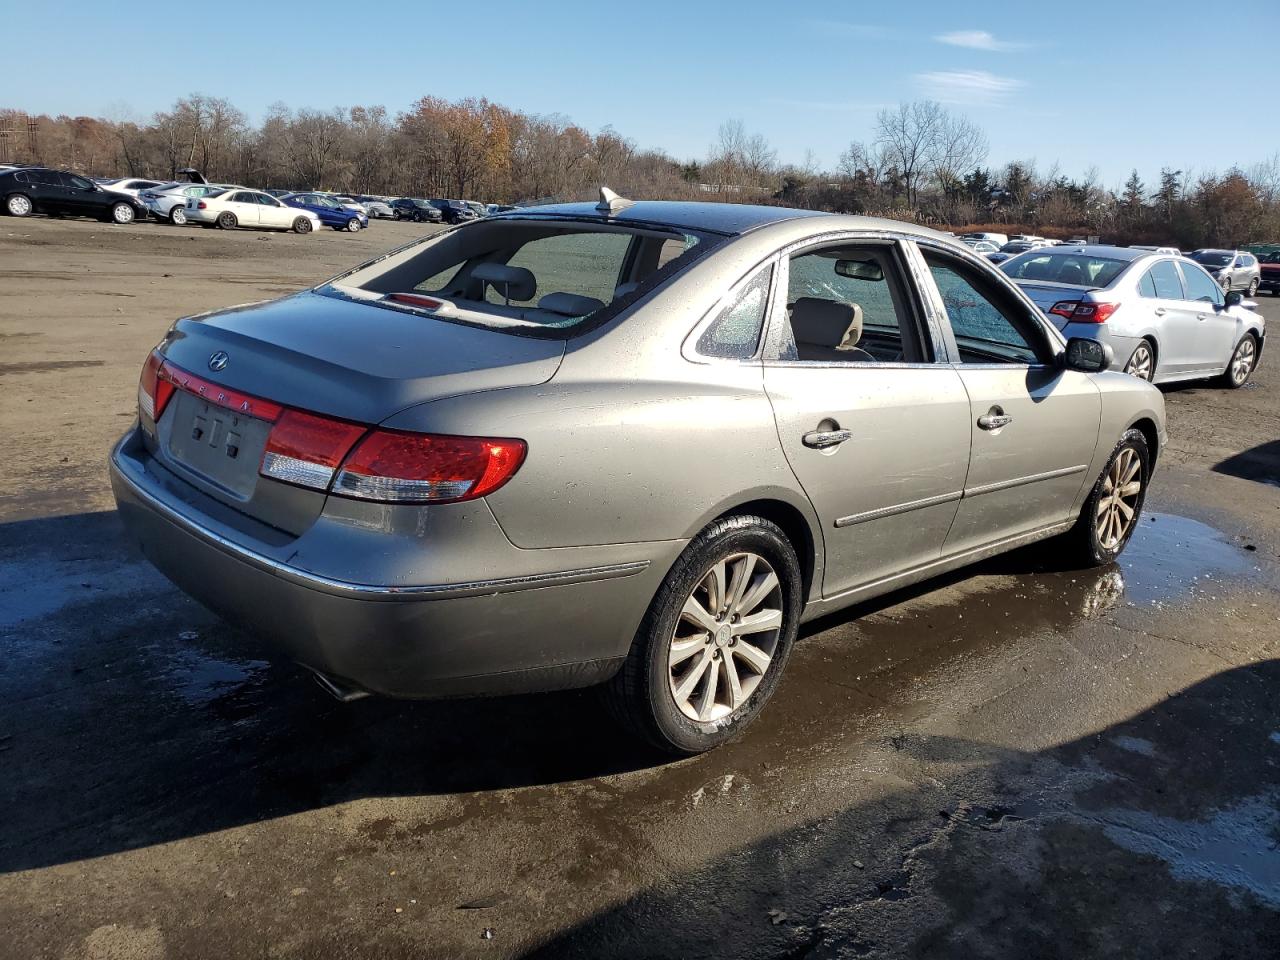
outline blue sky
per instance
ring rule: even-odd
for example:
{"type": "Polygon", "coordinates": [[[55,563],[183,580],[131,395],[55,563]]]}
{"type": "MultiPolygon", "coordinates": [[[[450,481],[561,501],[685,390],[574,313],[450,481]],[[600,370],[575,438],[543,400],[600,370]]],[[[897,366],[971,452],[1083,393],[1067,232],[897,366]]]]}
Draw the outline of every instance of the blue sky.
{"type": "Polygon", "coordinates": [[[1280,135],[1265,104],[1278,14],[1275,0],[1237,0],[1219,17],[1213,4],[1183,0],[1078,0],[1074,3],[849,2],[817,4],[649,0],[625,6],[583,2],[315,2],[223,0],[192,16],[180,8],[67,0],[57,5],[56,44],[50,44],[48,5],[14,2],[4,16],[9,35],[33,41],[7,49],[0,105],[36,112],[145,117],[191,91],[225,96],[256,120],[273,100],[311,108],[383,103],[393,114],[423,95],[484,97],[527,112],[561,114],[593,131],[609,125],[643,146],[658,146],[683,159],[704,157],[722,120],[736,118],[769,139],[783,160],[801,162],[809,149],[829,168],[851,140],[870,139],[878,108],[930,96],[975,120],[989,135],[991,163],[1033,157],[1043,169],[1056,160],[1072,176],[1095,164],[1108,184],[1117,185],[1133,166],[1150,182],[1162,165],[1202,171],[1255,163],[1280,150],[1280,135]],[[112,35],[122,28],[136,46],[129,55],[112,35]]]}

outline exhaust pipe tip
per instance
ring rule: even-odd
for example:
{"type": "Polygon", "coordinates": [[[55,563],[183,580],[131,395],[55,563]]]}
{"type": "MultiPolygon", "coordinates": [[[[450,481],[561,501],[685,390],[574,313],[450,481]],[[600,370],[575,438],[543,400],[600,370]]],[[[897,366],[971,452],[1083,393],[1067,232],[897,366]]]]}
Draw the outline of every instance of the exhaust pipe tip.
{"type": "Polygon", "coordinates": [[[368,692],[349,685],[337,679],[312,668],[307,667],[313,678],[320,687],[340,702],[347,703],[362,699],[371,696],[368,692]]]}

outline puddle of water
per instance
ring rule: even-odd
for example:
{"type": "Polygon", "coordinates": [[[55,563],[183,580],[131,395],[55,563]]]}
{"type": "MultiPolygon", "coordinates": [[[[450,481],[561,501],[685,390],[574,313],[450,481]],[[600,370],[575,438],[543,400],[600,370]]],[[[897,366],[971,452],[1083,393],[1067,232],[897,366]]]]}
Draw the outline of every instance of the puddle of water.
{"type": "Polygon", "coordinates": [[[1195,599],[1224,590],[1229,579],[1247,576],[1257,570],[1249,554],[1212,527],[1192,519],[1169,514],[1152,513],[1144,515],[1118,564],[1124,578],[1124,591],[1130,603],[1146,604],[1195,599]]]}
{"type": "Polygon", "coordinates": [[[1271,907],[1280,907],[1280,854],[1277,849],[1280,832],[1280,796],[1262,795],[1247,799],[1233,807],[1219,811],[1206,821],[1188,822],[1132,810],[1108,810],[1101,815],[1106,836],[1119,845],[1133,852],[1155,856],[1168,863],[1174,876],[1182,880],[1206,880],[1226,887],[1249,891],[1271,907]]]}
{"type": "Polygon", "coordinates": [[[236,692],[240,688],[259,680],[271,665],[267,661],[251,660],[225,660],[208,657],[195,650],[189,648],[172,651],[163,675],[171,684],[171,689],[187,703],[197,706],[204,706],[236,692]]]}

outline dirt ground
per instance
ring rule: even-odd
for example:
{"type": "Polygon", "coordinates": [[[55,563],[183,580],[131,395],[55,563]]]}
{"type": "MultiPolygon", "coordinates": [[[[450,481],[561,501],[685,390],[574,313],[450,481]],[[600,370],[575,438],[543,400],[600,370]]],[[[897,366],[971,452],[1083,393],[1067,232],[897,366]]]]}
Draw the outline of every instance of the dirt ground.
{"type": "MultiPolygon", "coordinates": [[[[1204,385],[1166,390],[1172,443],[1161,459],[1141,529],[1118,566],[1087,572],[1062,569],[1044,552],[1020,552],[809,625],[773,703],[743,738],[706,756],[671,764],[630,744],[605,720],[590,693],[443,703],[333,702],[299,672],[179,594],[129,547],[114,514],[104,466],[109,447],[132,421],[140,362],[176,316],[291,292],[419,235],[425,228],[376,222],[366,233],[305,236],[0,218],[0,958],[77,960],[257,957],[758,957],[1277,958],[1280,946],[1280,360],[1266,354],[1251,386],[1235,393],[1204,385]]],[[[1280,299],[1262,296],[1260,309],[1280,325],[1280,299]]]]}

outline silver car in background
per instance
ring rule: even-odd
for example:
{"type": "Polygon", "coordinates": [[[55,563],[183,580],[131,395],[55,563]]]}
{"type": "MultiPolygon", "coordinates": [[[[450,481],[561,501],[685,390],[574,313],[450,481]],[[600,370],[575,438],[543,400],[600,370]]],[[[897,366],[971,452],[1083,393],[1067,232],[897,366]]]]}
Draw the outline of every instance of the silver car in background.
{"type": "Polygon", "coordinates": [[[1185,255],[1201,265],[1217,281],[1224,291],[1241,290],[1250,298],[1256,295],[1261,281],[1261,271],[1257,257],[1246,251],[1215,249],[1198,249],[1185,255]]]}
{"type": "Polygon", "coordinates": [[[1185,257],[1155,253],[1132,247],[1094,246],[1041,248],[1008,260],[1000,266],[1041,308],[1066,337],[1091,337],[1109,345],[1123,371],[1155,383],[1218,377],[1224,387],[1242,387],[1258,364],[1265,337],[1265,319],[1243,306],[1240,292],[1224,293],[1217,281],[1199,264],[1185,257]]]}
{"type": "Polygon", "coordinates": [[[230,185],[202,183],[178,182],[169,182],[141,191],[139,198],[147,207],[150,214],[158,220],[181,226],[187,224],[186,204],[189,199],[198,199],[228,189],[238,189],[230,185]]]}
{"type": "Polygon", "coordinates": [[[423,697],[603,686],[606,704],[626,727],[667,751],[693,754],[728,739],[759,713],[780,678],[802,622],[1030,542],[1060,536],[1059,554],[1089,566],[1112,562],[1135,530],[1152,471],[1166,440],[1163,396],[1146,382],[1105,370],[1108,350],[1092,339],[1066,340],[1016,286],[951,238],[910,223],[759,206],[623,201],[606,193],[600,202],[526,208],[444,230],[296,295],[179,320],[145,362],[138,392],[139,418],[110,455],[113,488],[124,523],[150,560],[187,592],[310,667],[332,693],[423,697]]]}

